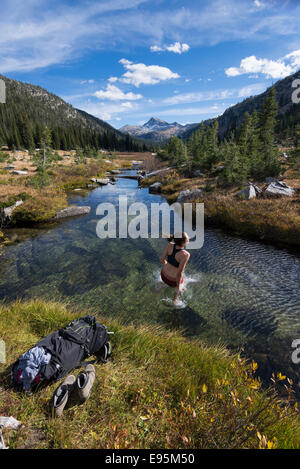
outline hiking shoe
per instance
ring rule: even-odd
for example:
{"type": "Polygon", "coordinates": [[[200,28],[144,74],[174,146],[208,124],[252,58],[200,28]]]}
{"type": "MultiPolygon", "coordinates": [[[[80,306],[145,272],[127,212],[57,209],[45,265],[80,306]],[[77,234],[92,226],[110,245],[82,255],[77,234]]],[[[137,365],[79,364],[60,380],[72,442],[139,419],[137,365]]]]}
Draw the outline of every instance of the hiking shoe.
{"type": "Polygon", "coordinates": [[[52,413],[54,417],[59,417],[61,416],[66,405],[69,397],[74,387],[74,385],[76,381],[76,379],[74,375],[70,375],[65,378],[65,379],[61,384],[56,390],[53,397],[52,409],[52,413]]]}
{"type": "Polygon", "coordinates": [[[81,402],[84,402],[90,397],[91,389],[95,380],[95,369],[93,365],[92,364],[88,364],[85,369],[85,370],[78,374],[76,382],[77,386],[77,393],[79,398],[81,402]]]}

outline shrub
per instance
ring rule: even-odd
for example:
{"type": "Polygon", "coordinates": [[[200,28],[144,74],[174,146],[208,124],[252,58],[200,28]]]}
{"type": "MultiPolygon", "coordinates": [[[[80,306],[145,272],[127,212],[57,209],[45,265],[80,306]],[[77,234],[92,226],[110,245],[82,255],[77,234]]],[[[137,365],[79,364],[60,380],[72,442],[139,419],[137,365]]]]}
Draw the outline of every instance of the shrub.
{"type": "Polygon", "coordinates": [[[39,169],[37,174],[27,179],[26,184],[27,186],[31,186],[36,189],[40,189],[50,185],[51,181],[50,177],[46,170],[42,169],[39,169]]]}

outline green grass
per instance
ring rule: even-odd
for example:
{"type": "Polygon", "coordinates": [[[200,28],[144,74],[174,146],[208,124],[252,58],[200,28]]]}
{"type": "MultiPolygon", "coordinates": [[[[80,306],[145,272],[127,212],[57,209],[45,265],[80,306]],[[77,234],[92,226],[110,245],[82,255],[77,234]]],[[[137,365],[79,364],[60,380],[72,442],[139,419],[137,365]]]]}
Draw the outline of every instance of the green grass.
{"type": "Polygon", "coordinates": [[[57,211],[61,210],[67,206],[67,199],[65,193],[62,191],[56,190],[52,188],[46,188],[42,191],[40,191],[39,196],[32,197],[28,197],[24,204],[21,205],[14,210],[12,217],[12,223],[18,226],[30,226],[39,223],[45,223],[51,221],[54,217],[57,211]]]}
{"type": "MultiPolygon", "coordinates": [[[[217,187],[217,178],[188,178],[176,171],[172,171],[141,180],[140,187],[147,187],[157,181],[162,182],[161,194],[165,196],[169,204],[176,202],[180,191],[198,188],[204,189],[203,197],[195,202],[204,203],[205,221],[207,225],[219,226],[240,235],[270,242],[275,244],[296,246],[300,246],[300,233],[299,188],[293,197],[271,198],[260,198],[244,201],[237,198],[236,194],[245,185],[228,187],[227,189],[217,187]]],[[[297,176],[300,167],[293,165],[286,173],[286,180],[291,179],[291,187],[299,187],[297,176]]]]}
{"type": "Polygon", "coordinates": [[[25,203],[17,208],[14,212],[12,218],[12,224],[16,226],[32,226],[36,224],[42,224],[51,221],[57,212],[67,206],[67,192],[76,188],[85,188],[92,177],[104,177],[107,170],[111,169],[111,165],[101,160],[92,160],[87,164],[73,164],[69,166],[52,166],[46,171],[41,171],[30,176],[22,178],[11,178],[0,180],[0,185],[9,186],[9,196],[5,187],[2,187],[0,197],[0,208],[10,206],[18,199],[19,195],[14,194],[10,196],[12,186],[18,186],[19,190],[23,189],[22,195],[22,199],[25,203]]]}
{"type": "Polygon", "coordinates": [[[85,314],[85,312],[72,312],[64,305],[35,300],[27,303],[17,302],[0,308],[0,337],[5,340],[8,364],[0,367],[0,415],[12,415],[25,425],[17,431],[6,430],[4,436],[11,448],[230,448],[256,448],[261,447],[300,448],[299,418],[297,412],[288,401],[284,404],[271,392],[261,391],[259,381],[252,375],[256,365],[247,364],[237,355],[232,355],[223,347],[209,347],[198,341],[189,341],[176,332],[170,332],[159,326],[125,326],[114,320],[99,316],[100,320],[116,333],[113,337],[113,360],[106,364],[96,366],[96,379],[90,399],[83,405],[71,405],[64,413],[61,419],[52,419],[49,410],[50,400],[57,383],[29,396],[13,392],[9,387],[9,366],[41,337],[65,325],[76,316],[85,314]]]}

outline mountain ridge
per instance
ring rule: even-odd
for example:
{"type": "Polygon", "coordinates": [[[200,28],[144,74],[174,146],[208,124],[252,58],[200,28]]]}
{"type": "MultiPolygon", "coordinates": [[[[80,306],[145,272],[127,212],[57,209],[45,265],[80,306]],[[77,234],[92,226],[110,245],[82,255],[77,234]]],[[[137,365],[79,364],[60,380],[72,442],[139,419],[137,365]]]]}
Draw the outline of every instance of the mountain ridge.
{"type": "Polygon", "coordinates": [[[151,117],[147,122],[142,125],[125,125],[118,130],[124,134],[128,134],[134,137],[157,142],[162,142],[166,141],[173,136],[179,136],[185,131],[191,128],[194,124],[181,125],[177,122],[169,123],[160,119],[156,117],[151,117]]]}
{"type": "Polygon", "coordinates": [[[47,126],[52,132],[52,140],[56,149],[71,149],[77,146],[83,147],[88,146],[95,148],[105,148],[121,150],[137,150],[144,144],[129,139],[108,123],[84,111],[74,107],[58,96],[39,86],[16,80],[0,75],[6,86],[6,103],[0,105],[0,143],[16,148],[21,147],[27,148],[40,145],[42,129],[47,126]]]}
{"type": "MultiPolygon", "coordinates": [[[[222,115],[196,123],[184,125],[178,123],[168,124],[158,118],[151,118],[148,122],[141,126],[133,126],[127,125],[120,128],[120,132],[129,134],[137,138],[141,138],[159,143],[165,143],[170,137],[175,136],[187,140],[193,132],[197,131],[201,125],[208,126],[218,119],[219,125],[219,136],[221,139],[229,137],[230,133],[241,125],[246,112],[251,113],[260,109],[268,93],[270,86],[263,93],[247,98],[240,102],[227,108],[222,115]],[[167,124],[165,127],[147,128],[147,124],[152,120],[162,122],[167,124]]],[[[292,103],[292,95],[295,90],[292,86],[293,81],[300,78],[300,70],[295,73],[278,81],[274,85],[276,92],[276,98],[279,106],[277,132],[285,134],[289,134],[290,128],[300,122],[300,103],[292,103]]]]}

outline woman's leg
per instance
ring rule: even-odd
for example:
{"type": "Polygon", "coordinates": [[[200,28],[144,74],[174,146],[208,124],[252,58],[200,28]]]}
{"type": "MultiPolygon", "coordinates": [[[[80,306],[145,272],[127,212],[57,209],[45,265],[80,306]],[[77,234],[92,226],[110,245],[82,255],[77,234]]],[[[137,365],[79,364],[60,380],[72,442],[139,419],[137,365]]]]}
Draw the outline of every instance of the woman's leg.
{"type": "Polygon", "coordinates": [[[183,285],[182,287],[183,281],[183,277],[181,277],[181,280],[179,286],[176,287],[175,292],[174,301],[173,299],[174,304],[176,304],[178,299],[179,294],[182,294],[183,292],[183,285]]]}

